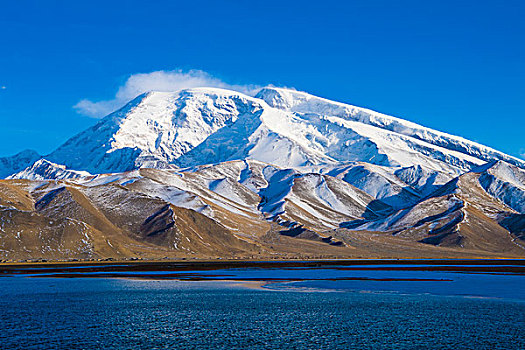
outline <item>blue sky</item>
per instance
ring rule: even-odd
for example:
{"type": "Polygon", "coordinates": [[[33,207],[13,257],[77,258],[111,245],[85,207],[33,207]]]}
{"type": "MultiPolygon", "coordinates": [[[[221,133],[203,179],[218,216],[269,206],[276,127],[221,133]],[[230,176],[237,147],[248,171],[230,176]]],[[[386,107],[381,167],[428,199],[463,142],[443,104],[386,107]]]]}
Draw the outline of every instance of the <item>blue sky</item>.
{"type": "MultiPolygon", "coordinates": [[[[90,106],[98,113],[119,103],[133,92],[129,82],[155,84],[151,75],[135,75],[157,71],[177,72],[180,76],[200,79],[232,85],[274,85],[291,87],[328,98],[374,109],[482,143],[516,156],[525,155],[525,2],[520,1],[307,1],[29,1],[2,1],[0,20],[0,156],[12,154],[26,148],[33,148],[43,154],[50,152],[72,135],[95,123],[97,119],[87,116],[90,106]]],[[[160,79],[173,78],[173,73],[160,73],[160,79]]]]}

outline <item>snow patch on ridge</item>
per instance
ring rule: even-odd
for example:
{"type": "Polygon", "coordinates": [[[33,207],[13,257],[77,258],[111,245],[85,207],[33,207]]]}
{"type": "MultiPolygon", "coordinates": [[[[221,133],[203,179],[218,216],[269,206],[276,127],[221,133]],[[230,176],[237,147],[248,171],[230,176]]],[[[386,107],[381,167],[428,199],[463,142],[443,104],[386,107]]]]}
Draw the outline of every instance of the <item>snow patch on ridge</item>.
{"type": "Polygon", "coordinates": [[[53,179],[54,180],[67,180],[82,179],[90,177],[90,173],[83,171],[69,170],[63,165],[56,164],[48,161],[45,159],[40,159],[31,166],[18,173],[11,175],[8,179],[18,179],[41,180],[53,179]]]}

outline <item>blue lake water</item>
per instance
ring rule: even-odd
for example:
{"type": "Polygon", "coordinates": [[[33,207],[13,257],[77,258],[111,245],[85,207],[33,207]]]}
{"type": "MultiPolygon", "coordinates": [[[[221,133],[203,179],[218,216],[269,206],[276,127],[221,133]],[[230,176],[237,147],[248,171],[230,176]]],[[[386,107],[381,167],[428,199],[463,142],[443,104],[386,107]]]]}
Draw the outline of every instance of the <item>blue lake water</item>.
{"type": "Polygon", "coordinates": [[[148,272],[150,279],[117,278],[86,278],[81,276],[73,278],[33,278],[18,276],[0,278],[0,349],[97,349],[101,348],[122,349],[426,349],[525,349],[525,275],[506,273],[501,274],[434,271],[405,271],[377,270],[377,266],[350,270],[335,268],[282,268],[268,269],[245,268],[204,271],[184,271],[188,276],[198,274],[206,277],[206,281],[155,280],[154,276],[165,272],[148,272]],[[221,280],[270,280],[262,289],[247,288],[250,284],[221,280]]]}

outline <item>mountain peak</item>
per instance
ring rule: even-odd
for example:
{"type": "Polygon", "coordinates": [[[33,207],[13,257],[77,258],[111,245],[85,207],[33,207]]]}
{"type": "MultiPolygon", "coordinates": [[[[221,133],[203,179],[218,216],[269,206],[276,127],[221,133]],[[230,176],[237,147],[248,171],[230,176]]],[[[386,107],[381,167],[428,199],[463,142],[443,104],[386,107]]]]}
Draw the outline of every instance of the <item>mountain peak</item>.
{"type": "Polygon", "coordinates": [[[4,157],[0,157],[0,178],[4,178],[23,169],[32,164],[36,161],[42,156],[35,151],[30,149],[26,149],[12,156],[4,157]]]}
{"type": "Polygon", "coordinates": [[[148,92],[139,96],[122,108],[103,119],[96,125],[69,140],[46,158],[52,161],[65,165],[71,169],[83,170],[93,173],[116,172],[126,171],[141,167],[161,164],[164,168],[200,144],[211,135],[227,125],[231,125],[241,116],[247,114],[252,115],[263,108],[260,100],[256,99],[235,91],[215,88],[194,88],[171,92],[148,92]]]}
{"type": "MultiPolygon", "coordinates": [[[[171,168],[175,166],[192,166],[238,159],[255,159],[283,167],[304,168],[332,167],[340,162],[363,162],[382,166],[399,167],[422,166],[433,171],[456,175],[474,168],[488,161],[502,160],[525,169],[525,162],[492,149],[464,139],[420,126],[416,124],[369,110],[322,98],[303,92],[285,88],[265,87],[253,98],[237,91],[216,88],[200,87],[171,92],[155,91],[143,93],[118,110],[99,121],[96,125],[73,137],[45,158],[52,162],[64,165],[69,169],[86,171],[93,174],[129,171],[142,167],[171,168]]],[[[20,171],[38,159],[32,159],[30,163],[6,172],[3,177],[20,171]]]]}
{"type": "Polygon", "coordinates": [[[257,93],[255,97],[264,100],[269,106],[282,109],[288,109],[293,107],[294,101],[298,101],[294,94],[299,92],[289,89],[273,87],[264,87],[257,93]]]}
{"type": "Polygon", "coordinates": [[[43,158],[37,161],[29,167],[9,177],[11,179],[23,179],[36,180],[59,179],[77,179],[89,177],[91,174],[83,171],[68,170],[64,165],[56,164],[47,160],[43,158]]]}

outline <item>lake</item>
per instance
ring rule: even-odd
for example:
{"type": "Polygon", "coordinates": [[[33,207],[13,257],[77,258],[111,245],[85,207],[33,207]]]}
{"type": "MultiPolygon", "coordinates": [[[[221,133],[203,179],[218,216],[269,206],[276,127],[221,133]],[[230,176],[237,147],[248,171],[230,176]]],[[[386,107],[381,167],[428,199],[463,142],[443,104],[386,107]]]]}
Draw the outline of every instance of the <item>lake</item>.
{"type": "Polygon", "coordinates": [[[525,349],[525,302],[523,266],[503,265],[498,267],[488,266],[440,264],[436,265],[397,264],[296,266],[250,267],[219,267],[203,270],[182,269],[135,271],[126,267],[116,268],[84,266],[57,271],[20,268],[4,273],[0,281],[0,343],[2,349],[97,349],[101,348],[122,349],[368,349],[525,349]]]}

